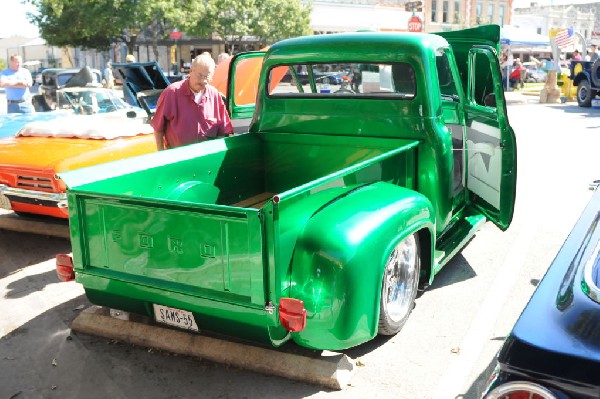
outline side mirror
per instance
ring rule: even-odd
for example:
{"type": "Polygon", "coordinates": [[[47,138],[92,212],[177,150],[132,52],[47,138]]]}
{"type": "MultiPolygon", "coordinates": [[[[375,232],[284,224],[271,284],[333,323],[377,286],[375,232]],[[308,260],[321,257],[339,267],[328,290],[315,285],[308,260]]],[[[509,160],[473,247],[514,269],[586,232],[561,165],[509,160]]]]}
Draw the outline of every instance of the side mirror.
{"type": "Polygon", "coordinates": [[[137,115],[136,111],[135,111],[131,110],[133,111],[128,111],[126,114],[127,118],[132,118],[132,119],[137,117],[137,115]]]}

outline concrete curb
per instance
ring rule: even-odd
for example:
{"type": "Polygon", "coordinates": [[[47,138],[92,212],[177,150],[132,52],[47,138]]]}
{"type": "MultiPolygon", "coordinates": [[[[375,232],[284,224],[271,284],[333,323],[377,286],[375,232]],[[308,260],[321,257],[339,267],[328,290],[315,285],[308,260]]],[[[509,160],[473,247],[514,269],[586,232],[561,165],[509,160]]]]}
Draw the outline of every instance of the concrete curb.
{"type": "Polygon", "coordinates": [[[62,220],[55,220],[51,218],[32,218],[16,215],[14,212],[5,210],[0,210],[0,229],[14,231],[24,233],[31,233],[56,237],[70,239],[70,235],[68,223],[62,220]]]}
{"type": "Polygon", "coordinates": [[[343,354],[331,352],[331,356],[313,357],[232,342],[150,324],[149,320],[122,312],[116,312],[104,307],[92,306],[79,314],[72,324],[72,330],[82,333],[104,337],[141,346],[154,348],[184,355],[197,357],[269,375],[276,375],[294,380],[306,382],[341,391],[347,386],[355,370],[352,359],[343,354]]]}

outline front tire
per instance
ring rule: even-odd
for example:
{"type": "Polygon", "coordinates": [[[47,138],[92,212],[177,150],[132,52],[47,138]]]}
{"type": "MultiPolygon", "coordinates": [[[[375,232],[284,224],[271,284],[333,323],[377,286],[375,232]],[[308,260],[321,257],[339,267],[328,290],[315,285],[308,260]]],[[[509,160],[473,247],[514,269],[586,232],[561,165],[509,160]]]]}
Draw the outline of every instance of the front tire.
{"type": "Polygon", "coordinates": [[[393,335],[398,333],[406,322],[413,308],[417,293],[420,270],[420,252],[418,239],[416,233],[409,236],[397,244],[387,260],[383,277],[380,304],[380,311],[378,333],[382,335],[393,335]]]}
{"type": "Polygon", "coordinates": [[[591,89],[590,83],[586,80],[582,80],[577,87],[577,102],[580,107],[591,107],[591,103],[596,94],[596,92],[591,89]]]}

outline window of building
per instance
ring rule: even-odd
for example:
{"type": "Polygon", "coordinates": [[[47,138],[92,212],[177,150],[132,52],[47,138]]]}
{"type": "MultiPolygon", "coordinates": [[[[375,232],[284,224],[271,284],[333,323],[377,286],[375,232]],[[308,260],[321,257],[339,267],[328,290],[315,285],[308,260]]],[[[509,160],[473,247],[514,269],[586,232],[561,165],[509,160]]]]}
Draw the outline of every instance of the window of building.
{"type": "Polygon", "coordinates": [[[504,5],[500,5],[499,8],[499,22],[498,20],[499,25],[503,26],[504,24],[505,11],[505,7],[504,5]]]}
{"type": "Polygon", "coordinates": [[[477,24],[481,24],[482,22],[482,3],[477,3],[476,6],[476,22],[477,24]]]}
{"type": "Polygon", "coordinates": [[[433,22],[437,22],[437,0],[432,0],[431,7],[431,21],[433,22]]]}
{"type": "Polygon", "coordinates": [[[448,11],[449,5],[447,0],[445,0],[443,1],[442,18],[442,22],[444,23],[448,23],[449,21],[449,15],[448,11]]]}
{"type": "Polygon", "coordinates": [[[494,4],[489,4],[488,7],[488,21],[489,23],[493,23],[494,19],[494,4]]]}
{"type": "Polygon", "coordinates": [[[459,1],[455,1],[454,4],[454,19],[453,23],[456,24],[460,24],[460,3],[459,1]]]}

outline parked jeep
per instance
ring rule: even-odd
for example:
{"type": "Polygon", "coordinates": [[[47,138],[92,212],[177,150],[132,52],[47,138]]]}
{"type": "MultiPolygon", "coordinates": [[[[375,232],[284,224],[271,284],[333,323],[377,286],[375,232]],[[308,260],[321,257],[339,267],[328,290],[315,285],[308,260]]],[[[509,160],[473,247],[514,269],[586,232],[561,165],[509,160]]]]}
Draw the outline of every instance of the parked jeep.
{"type": "Polygon", "coordinates": [[[600,60],[594,62],[586,61],[571,61],[570,68],[570,78],[573,82],[573,85],[577,87],[577,102],[580,107],[590,107],[592,104],[592,100],[596,97],[600,90],[600,60]]]}

